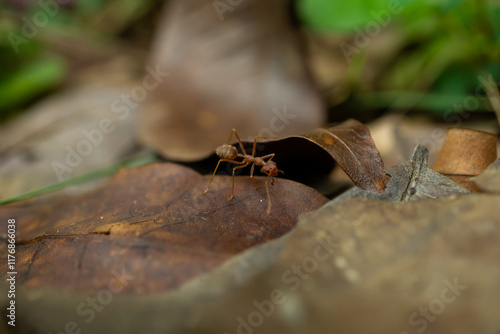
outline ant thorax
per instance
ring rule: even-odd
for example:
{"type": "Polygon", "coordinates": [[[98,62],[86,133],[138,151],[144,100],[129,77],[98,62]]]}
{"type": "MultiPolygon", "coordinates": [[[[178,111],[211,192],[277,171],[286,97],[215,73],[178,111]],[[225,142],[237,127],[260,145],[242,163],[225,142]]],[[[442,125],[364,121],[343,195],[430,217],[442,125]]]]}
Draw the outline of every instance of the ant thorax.
{"type": "Polygon", "coordinates": [[[255,157],[254,160],[254,164],[257,166],[263,166],[265,163],[264,159],[263,159],[260,157],[255,157]]]}

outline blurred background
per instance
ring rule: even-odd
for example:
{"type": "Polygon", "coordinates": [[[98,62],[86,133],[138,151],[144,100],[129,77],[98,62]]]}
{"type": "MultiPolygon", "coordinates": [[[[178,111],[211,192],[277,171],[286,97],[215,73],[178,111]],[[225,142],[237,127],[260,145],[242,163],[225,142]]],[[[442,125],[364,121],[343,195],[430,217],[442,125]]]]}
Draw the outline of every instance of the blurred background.
{"type": "Polygon", "coordinates": [[[271,3],[264,0],[171,0],[167,1],[111,0],[0,0],[0,200],[62,182],[111,166],[104,174],[130,161],[138,164],[158,158],[144,153],[155,152],[167,160],[191,163],[205,159],[215,147],[226,141],[231,128],[237,128],[244,140],[259,134],[281,137],[352,118],[368,123],[387,168],[407,158],[416,142],[426,145],[431,150],[431,162],[444,138],[446,128],[452,126],[477,128],[498,134],[498,124],[491,101],[500,80],[500,1],[430,0],[360,0],[344,1],[322,0],[278,0],[271,3]]]}

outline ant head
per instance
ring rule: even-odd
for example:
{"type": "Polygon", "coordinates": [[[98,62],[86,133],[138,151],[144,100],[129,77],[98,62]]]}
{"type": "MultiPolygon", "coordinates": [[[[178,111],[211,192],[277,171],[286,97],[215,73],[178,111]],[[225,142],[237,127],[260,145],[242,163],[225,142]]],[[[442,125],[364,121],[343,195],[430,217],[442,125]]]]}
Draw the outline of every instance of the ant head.
{"type": "Polygon", "coordinates": [[[262,173],[267,175],[271,177],[276,176],[278,173],[278,169],[276,163],[273,161],[268,161],[262,166],[261,171],[262,173]]]}

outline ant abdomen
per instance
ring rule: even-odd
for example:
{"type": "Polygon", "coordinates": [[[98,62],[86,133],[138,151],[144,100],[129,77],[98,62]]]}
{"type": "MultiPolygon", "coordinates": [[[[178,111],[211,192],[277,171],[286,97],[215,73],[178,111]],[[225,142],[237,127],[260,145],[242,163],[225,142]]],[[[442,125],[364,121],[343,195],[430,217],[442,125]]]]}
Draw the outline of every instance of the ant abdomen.
{"type": "Polygon", "coordinates": [[[233,160],[238,157],[238,153],[237,148],[233,146],[228,144],[225,144],[218,147],[215,152],[222,159],[229,159],[233,160]]]}

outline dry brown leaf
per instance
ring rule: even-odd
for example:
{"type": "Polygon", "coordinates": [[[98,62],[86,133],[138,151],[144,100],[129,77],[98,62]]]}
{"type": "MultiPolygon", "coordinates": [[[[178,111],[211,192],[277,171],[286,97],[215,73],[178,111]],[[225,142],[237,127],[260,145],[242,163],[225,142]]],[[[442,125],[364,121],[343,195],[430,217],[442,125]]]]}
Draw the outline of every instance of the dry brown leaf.
{"type": "Polygon", "coordinates": [[[391,178],[384,171],[384,166],[383,162],[367,127],[356,120],[351,119],[325,130],[319,129],[304,135],[327,151],[351,179],[356,186],[369,191],[378,192],[383,192],[386,184],[391,178]]]}
{"type": "Polygon", "coordinates": [[[497,138],[495,134],[488,132],[463,128],[452,128],[448,130],[444,144],[433,167],[437,171],[443,174],[460,185],[474,192],[480,192],[480,189],[473,183],[468,180],[471,176],[477,176],[496,160],[497,156],[496,148],[497,138]]]}
{"type": "MultiPolygon", "coordinates": [[[[336,162],[358,187],[377,193],[381,192],[390,178],[384,171],[384,164],[366,126],[355,120],[351,119],[326,129],[318,129],[299,135],[290,136],[280,139],[260,139],[256,147],[256,156],[263,156],[268,154],[275,153],[273,160],[277,163],[278,167],[285,172],[284,177],[307,184],[318,184],[332,170],[336,162]]],[[[246,152],[251,153],[253,145],[253,140],[243,142],[246,152]]],[[[233,165],[228,165],[225,170],[228,175],[232,172],[233,165]]],[[[213,154],[210,163],[215,166],[217,160],[213,154]]],[[[237,142],[232,142],[233,146],[239,147],[237,142]]],[[[241,172],[248,173],[247,169],[241,172]]]]}
{"type": "Polygon", "coordinates": [[[326,116],[321,98],[311,83],[299,45],[298,36],[288,15],[288,1],[246,0],[229,4],[231,10],[224,13],[222,21],[214,7],[218,2],[199,0],[170,0],[161,18],[161,23],[151,53],[151,68],[170,73],[159,86],[149,91],[140,116],[139,136],[142,141],[168,159],[180,161],[195,161],[206,157],[219,145],[225,142],[232,128],[236,128],[244,139],[258,135],[271,136],[283,136],[306,131],[324,124],[326,116]]]}
{"type": "MultiPolygon", "coordinates": [[[[103,186],[90,193],[73,197],[64,197],[52,203],[25,201],[0,207],[0,216],[2,220],[17,219],[17,261],[18,283],[21,288],[37,288],[51,286],[70,291],[98,290],[106,287],[117,272],[135,273],[137,277],[123,291],[141,293],[174,289],[186,281],[209,270],[235,254],[255,245],[274,239],[290,231],[295,225],[299,214],[318,208],[328,200],[313,189],[292,181],[280,179],[269,187],[273,205],[270,215],[266,213],[268,203],[264,186],[264,178],[256,177],[260,189],[255,190],[255,184],[247,177],[237,177],[235,187],[235,199],[228,201],[231,191],[231,177],[217,177],[209,193],[201,194],[208,184],[209,176],[202,176],[188,168],[169,163],[158,163],[121,172],[103,186]]],[[[1,254],[0,270],[7,272],[7,252],[5,247],[1,254]]]]}
{"type": "MultiPolygon", "coordinates": [[[[179,322],[171,328],[181,328],[188,333],[235,333],[246,328],[262,333],[288,332],[290,328],[295,328],[297,333],[419,333],[495,333],[500,327],[500,320],[494,310],[498,308],[500,297],[498,260],[500,256],[500,196],[469,195],[464,197],[396,203],[388,203],[362,199],[352,199],[337,203],[331,202],[318,210],[303,216],[296,229],[284,239],[282,247],[276,247],[276,262],[238,287],[214,297],[197,310],[198,319],[193,329],[179,322]],[[281,303],[271,302],[276,290],[281,292],[281,303]],[[268,317],[262,307],[271,310],[268,317]],[[222,314],[216,310],[226,310],[222,314]]],[[[256,248],[252,257],[267,255],[256,248]]],[[[225,274],[230,276],[231,268],[226,268],[225,274]]],[[[185,317],[192,313],[186,310],[185,317]]]]}
{"type": "Polygon", "coordinates": [[[331,202],[320,209],[303,216],[295,229],[284,237],[249,250],[233,258],[224,265],[172,292],[145,296],[116,296],[92,322],[86,323],[84,318],[75,316],[75,310],[88,296],[75,294],[69,298],[55,291],[22,292],[19,298],[23,302],[18,312],[27,333],[43,333],[62,329],[69,319],[75,320],[83,330],[97,334],[110,332],[131,333],[145,332],[154,333],[289,333],[419,333],[495,333],[500,326],[497,310],[500,297],[498,259],[500,255],[500,196],[494,195],[474,194],[457,198],[403,202],[380,202],[364,199],[350,199],[343,202],[331,202]],[[277,295],[280,302],[273,302],[277,295]]]}

